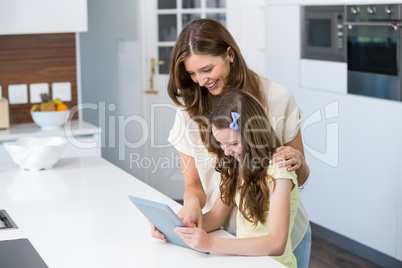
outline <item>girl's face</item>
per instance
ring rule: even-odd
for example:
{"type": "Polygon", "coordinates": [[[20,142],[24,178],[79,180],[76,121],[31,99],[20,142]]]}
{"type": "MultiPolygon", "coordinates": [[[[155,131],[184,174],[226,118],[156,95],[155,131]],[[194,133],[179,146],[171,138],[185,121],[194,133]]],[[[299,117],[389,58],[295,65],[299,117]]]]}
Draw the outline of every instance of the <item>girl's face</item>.
{"type": "Polygon", "coordinates": [[[213,124],[212,126],[212,133],[215,138],[220,144],[221,148],[224,152],[225,155],[232,156],[238,160],[240,160],[243,152],[243,148],[241,142],[241,138],[239,132],[239,131],[228,128],[224,129],[217,129],[213,124]]]}
{"type": "Polygon", "coordinates": [[[194,83],[198,83],[202,87],[206,87],[212,95],[219,95],[223,92],[223,88],[227,81],[230,73],[230,63],[233,58],[229,55],[224,58],[217,56],[203,55],[199,55],[193,54],[184,61],[184,65],[186,70],[189,74],[194,83]]]}

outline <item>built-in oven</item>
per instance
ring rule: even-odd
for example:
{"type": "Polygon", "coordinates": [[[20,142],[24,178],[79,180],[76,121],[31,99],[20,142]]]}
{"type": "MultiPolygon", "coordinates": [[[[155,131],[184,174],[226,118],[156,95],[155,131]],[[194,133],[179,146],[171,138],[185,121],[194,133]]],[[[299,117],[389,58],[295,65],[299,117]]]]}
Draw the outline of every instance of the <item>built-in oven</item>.
{"type": "Polygon", "coordinates": [[[302,58],[307,59],[311,59],[335,61],[344,62],[346,58],[344,21],[345,6],[304,6],[302,9],[302,54],[302,58]]]}
{"type": "Polygon", "coordinates": [[[397,4],[390,4],[386,5],[352,5],[346,6],[346,18],[345,27],[347,30],[348,93],[356,94],[392,100],[401,100],[401,73],[400,69],[402,51],[401,32],[401,5],[397,4]]]}

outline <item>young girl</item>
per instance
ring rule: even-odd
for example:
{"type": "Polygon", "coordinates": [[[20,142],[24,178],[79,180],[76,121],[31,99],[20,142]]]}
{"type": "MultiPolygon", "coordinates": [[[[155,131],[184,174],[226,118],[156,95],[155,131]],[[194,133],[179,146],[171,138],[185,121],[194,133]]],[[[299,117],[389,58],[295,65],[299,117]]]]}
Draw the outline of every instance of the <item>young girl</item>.
{"type": "Polygon", "coordinates": [[[244,91],[234,90],[223,95],[211,112],[210,119],[211,130],[208,136],[209,151],[217,156],[216,170],[221,173],[220,194],[211,210],[202,217],[203,224],[202,229],[197,227],[183,228],[179,227],[175,229],[178,235],[190,246],[197,250],[218,254],[248,255],[252,256],[267,255],[272,256],[287,267],[297,267],[297,262],[292,250],[290,236],[297,210],[299,199],[297,177],[294,171],[289,172],[286,167],[278,167],[278,163],[270,164],[270,160],[276,149],[281,145],[270,125],[269,120],[264,108],[254,97],[244,91]],[[224,223],[233,205],[238,207],[236,239],[219,238],[208,235],[207,232],[220,228],[224,223]]]}

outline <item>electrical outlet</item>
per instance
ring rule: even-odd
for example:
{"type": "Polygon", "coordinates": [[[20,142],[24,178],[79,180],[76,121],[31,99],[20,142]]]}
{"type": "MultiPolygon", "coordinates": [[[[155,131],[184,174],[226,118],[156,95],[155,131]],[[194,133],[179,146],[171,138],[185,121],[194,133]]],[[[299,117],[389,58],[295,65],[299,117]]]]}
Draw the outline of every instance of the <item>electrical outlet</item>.
{"type": "Polygon", "coordinates": [[[49,94],[49,84],[47,83],[38,83],[34,84],[30,84],[30,102],[33,103],[41,103],[42,100],[40,95],[43,93],[45,93],[49,94]]]}
{"type": "Polygon", "coordinates": [[[8,87],[8,91],[9,103],[12,104],[23,104],[28,103],[28,89],[27,84],[20,84],[16,85],[9,85],[8,87]]]}
{"type": "Polygon", "coordinates": [[[53,100],[57,98],[58,98],[62,101],[70,101],[72,100],[71,91],[71,83],[69,82],[54,82],[56,83],[52,83],[52,96],[53,100]]]}

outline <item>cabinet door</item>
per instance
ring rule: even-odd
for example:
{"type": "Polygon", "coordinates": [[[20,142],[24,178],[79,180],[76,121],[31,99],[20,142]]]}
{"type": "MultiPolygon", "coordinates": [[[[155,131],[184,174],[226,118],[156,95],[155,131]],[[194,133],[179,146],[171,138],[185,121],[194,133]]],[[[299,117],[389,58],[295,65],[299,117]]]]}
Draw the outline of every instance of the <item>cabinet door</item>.
{"type": "Polygon", "coordinates": [[[52,0],[1,0],[0,17],[0,34],[26,34],[49,33],[76,32],[82,32],[87,31],[87,0],[60,0],[56,1],[52,0]]]}

